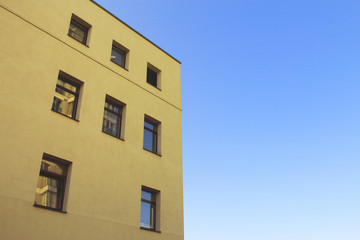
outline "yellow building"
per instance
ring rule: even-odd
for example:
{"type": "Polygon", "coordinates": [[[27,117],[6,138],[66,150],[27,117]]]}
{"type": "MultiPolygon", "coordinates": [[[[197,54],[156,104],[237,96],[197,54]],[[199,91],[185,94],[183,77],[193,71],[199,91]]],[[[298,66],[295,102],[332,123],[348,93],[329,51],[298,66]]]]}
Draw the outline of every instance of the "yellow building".
{"type": "Polygon", "coordinates": [[[182,147],[181,124],[180,62],[94,2],[87,0],[40,0],[34,1],[0,0],[0,166],[0,240],[47,239],[122,239],[150,239],[177,240],[184,238],[183,224],[182,147]]]}

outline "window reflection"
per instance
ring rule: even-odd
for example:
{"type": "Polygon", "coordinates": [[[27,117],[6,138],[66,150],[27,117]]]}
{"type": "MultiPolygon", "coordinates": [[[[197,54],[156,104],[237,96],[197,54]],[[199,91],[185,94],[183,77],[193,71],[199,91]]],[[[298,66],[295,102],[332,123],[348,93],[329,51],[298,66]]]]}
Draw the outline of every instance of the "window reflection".
{"type": "Polygon", "coordinates": [[[143,142],[144,146],[143,147],[148,150],[151,151],[153,151],[154,147],[153,134],[154,133],[146,129],[144,129],[144,144],[143,142]]]}
{"type": "Polygon", "coordinates": [[[143,189],[141,193],[141,208],[140,225],[141,227],[155,230],[155,218],[156,198],[156,193],[154,192],[148,191],[143,189]]]}
{"type": "Polygon", "coordinates": [[[64,87],[69,90],[73,92],[76,92],[77,88],[77,87],[71,84],[66,82],[59,79],[57,81],[57,85],[64,87]]]}
{"type": "Polygon", "coordinates": [[[55,90],[54,98],[53,99],[52,110],[67,116],[71,118],[75,118],[76,108],[77,103],[78,99],[79,87],[71,83],[67,80],[61,76],[59,76],[55,90]]]}
{"type": "Polygon", "coordinates": [[[59,163],[55,163],[47,160],[43,160],[41,166],[41,170],[42,170],[54,173],[61,175],[65,175],[66,171],[66,167],[63,165],[59,163]]]}
{"type": "Polygon", "coordinates": [[[39,176],[36,189],[35,201],[35,205],[53,209],[58,210],[62,210],[62,206],[63,202],[65,185],[68,169],[68,165],[65,164],[53,159],[53,157],[47,154],[44,154],[41,164],[39,176]]]}
{"type": "Polygon", "coordinates": [[[141,221],[140,225],[141,227],[150,228],[154,228],[153,219],[153,208],[150,203],[142,202],[141,203],[141,221]]]}
{"type": "Polygon", "coordinates": [[[88,29],[80,24],[74,20],[72,18],[70,25],[68,33],[68,35],[75,39],[84,44],[86,44],[86,41],[88,29]]]}
{"type": "Polygon", "coordinates": [[[36,190],[36,195],[35,202],[36,204],[56,209],[59,208],[59,203],[61,203],[57,200],[59,199],[58,194],[61,192],[62,184],[55,179],[43,176],[39,176],[38,182],[36,190]]]}
{"type": "Polygon", "coordinates": [[[106,99],[104,110],[103,124],[102,131],[107,133],[113,136],[120,138],[121,132],[121,126],[122,110],[122,106],[112,102],[108,99],[106,99]]]}
{"type": "Polygon", "coordinates": [[[150,123],[146,121],[145,120],[144,125],[145,127],[151,130],[154,130],[154,126],[155,128],[154,124],[150,123]]]}
{"type": "Polygon", "coordinates": [[[112,50],[111,57],[111,61],[115,63],[124,68],[125,68],[125,64],[126,52],[125,52],[118,48],[113,45],[112,50]]]}
{"type": "Polygon", "coordinates": [[[144,133],[143,144],[143,148],[152,152],[157,153],[157,130],[157,124],[150,122],[149,120],[145,119],[144,124],[144,133]]]}
{"type": "Polygon", "coordinates": [[[151,200],[152,194],[153,193],[148,192],[143,190],[141,194],[141,198],[146,200],[151,201],[152,199],[151,200]]]}

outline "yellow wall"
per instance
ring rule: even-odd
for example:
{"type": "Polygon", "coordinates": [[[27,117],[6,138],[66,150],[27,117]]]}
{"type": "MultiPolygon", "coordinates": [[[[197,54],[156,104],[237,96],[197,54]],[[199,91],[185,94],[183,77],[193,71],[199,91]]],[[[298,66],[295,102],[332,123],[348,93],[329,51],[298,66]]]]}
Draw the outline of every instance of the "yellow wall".
{"type": "Polygon", "coordinates": [[[88,0],[36,1],[0,0],[0,199],[0,239],[99,239],[183,239],[182,152],[181,135],[180,63],[133,31],[95,4],[88,0]],[[34,207],[35,193],[43,152],[71,161],[72,165],[70,184],[66,213],[62,213],[34,207]],[[80,106],[79,122],[50,111],[59,70],[63,71],[84,82],[80,106]],[[142,184],[161,191],[160,233],[140,229],[140,198],[142,184]],[[102,128],[104,105],[106,93],[126,104],[124,141],[103,133],[102,128]],[[161,121],[161,157],[143,149],[144,113],[161,121]],[[72,13],[92,25],[88,48],[67,35],[72,13]],[[111,62],[110,56],[113,39],[130,50],[128,71],[111,62]],[[146,83],[146,68],[148,62],[161,70],[161,91],[146,83]]]}

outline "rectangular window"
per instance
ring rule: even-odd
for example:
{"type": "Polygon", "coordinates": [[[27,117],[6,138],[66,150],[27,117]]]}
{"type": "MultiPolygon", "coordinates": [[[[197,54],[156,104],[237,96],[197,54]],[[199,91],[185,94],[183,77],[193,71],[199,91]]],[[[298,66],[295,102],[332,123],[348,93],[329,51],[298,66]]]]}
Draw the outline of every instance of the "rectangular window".
{"type": "Polygon", "coordinates": [[[158,140],[159,126],[160,122],[154,119],[147,116],[145,116],[144,125],[144,133],[143,144],[143,148],[147,150],[157,154],[159,153],[158,142],[159,138],[158,140]]]}
{"type": "Polygon", "coordinates": [[[122,117],[123,109],[125,105],[119,101],[107,95],[106,97],[104,111],[103,124],[102,131],[113,136],[118,138],[122,138],[122,131],[121,133],[122,125],[122,117]]]}
{"type": "Polygon", "coordinates": [[[65,193],[66,183],[68,175],[68,170],[71,162],[52,156],[48,154],[44,153],[43,158],[41,164],[39,176],[36,191],[35,201],[34,205],[37,206],[55,210],[59,211],[63,211],[63,206],[65,193]]]}
{"type": "Polygon", "coordinates": [[[57,82],[52,106],[52,110],[61,114],[69,117],[76,120],[76,116],[79,98],[80,88],[82,82],[74,78],[67,74],[60,71],[57,82]]]}
{"type": "Polygon", "coordinates": [[[141,198],[141,207],[140,226],[141,228],[151,230],[159,230],[158,221],[159,217],[157,213],[159,213],[158,209],[158,202],[157,198],[159,197],[159,191],[143,186],[142,185],[141,198]]]}
{"type": "Polygon", "coordinates": [[[90,25],[75,15],[73,13],[71,20],[68,32],[68,35],[78,41],[85,45],[87,45],[89,33],[89,31],[91,27],[91,25],[90,25]]]}
{"type": "Polygon", "coordinates": [[[127,69],[127,55],[129,50],[118,43],[114,41],[113,42],[111,56],[111,61],[124,68],[127,69]]]}
{"type": "Polygon", "coordinates": [[[160,89],[160,70],[148,63],[147,70],[147,76],[146,81],[151,85],[159,89],[160,89]]]}

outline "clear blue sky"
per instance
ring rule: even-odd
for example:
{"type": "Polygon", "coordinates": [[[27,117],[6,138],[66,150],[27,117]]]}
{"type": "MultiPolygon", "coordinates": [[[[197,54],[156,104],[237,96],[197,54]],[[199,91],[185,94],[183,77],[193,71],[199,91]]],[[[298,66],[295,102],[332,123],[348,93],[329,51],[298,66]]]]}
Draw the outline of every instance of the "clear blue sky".
{"type": "Polygon", "coordinates": [[[360,37],[360,1],[334,0],[239,0],[235,1],[171,0],[96,0],[104,7],[182,62],[183,151],[184,177],[185,240],[360,240],[360,37]]]}

